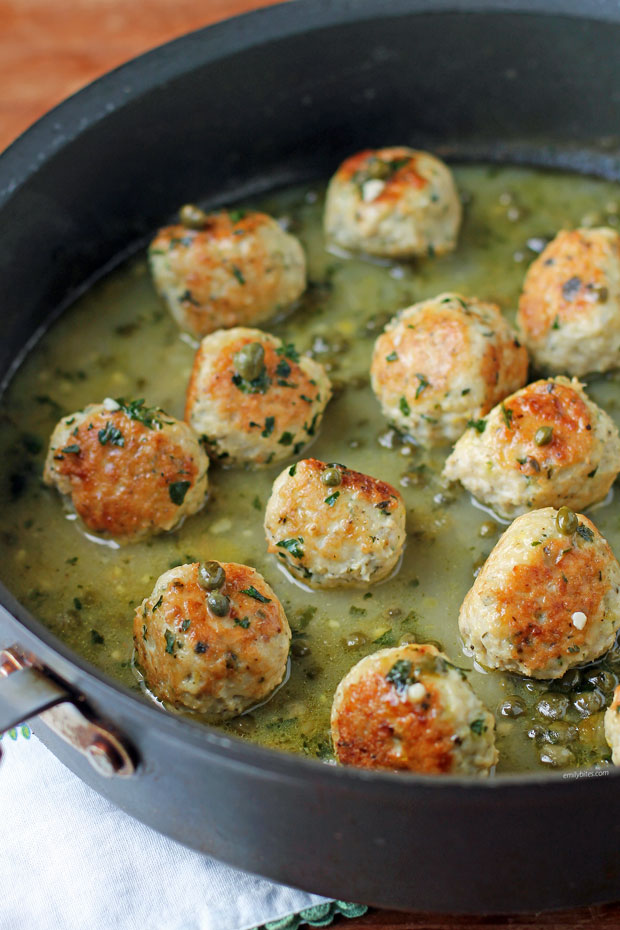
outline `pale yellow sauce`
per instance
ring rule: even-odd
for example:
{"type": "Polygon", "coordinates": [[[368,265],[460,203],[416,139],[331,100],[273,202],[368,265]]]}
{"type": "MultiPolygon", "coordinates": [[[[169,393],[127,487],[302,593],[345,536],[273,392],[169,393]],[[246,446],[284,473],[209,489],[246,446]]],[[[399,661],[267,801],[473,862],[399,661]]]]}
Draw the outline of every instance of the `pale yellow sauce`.
{"type": "MultiPolygon", "coordinates": [[[[59,417],[107,397],[140,398],[182,418],[185,389],[193,358],[191,341],[181,335],[154,291],[143,255],[107,278],[78,301],[37,344],[12,381],[2,403],[0,518],[0,575],[13,592],[63,640],[125,685],[140,690],[132,666],[132,611],[151,590],[157,577],[175,563],[211,559],[249,563],[263,573],[282,601],[295,634],[290,680],[263,706],[225,725],[226,729],[273,746],[330,759],[329,712],[336,683],[362,656],[407,637],[439,643],[453,662],[470,670],[456,629],[459,606],[473,579],[473,567],[491,550],[502,529],[483,539],[478,530],[488,518],[461,489],[444,489],[440,474],[447,449],[428,453],[397,441],[387,449],[388,427],[367,384],[372,345],[384,322],[399,308],[448,289],[498,302],[512,321],[526,266],[536,255],[525,243],[532,237],[551,237],[558,229],[583,223],[617,225],[620,193],[617,185],[593,179],[523,169],[470,166],[456,168],[456,179],[465,201],[465,218],[458,249],[453,255],[411,264],[381,264],[327,254],[321,231],[323,187],[295,189],[261,199],[259,206],[276,217],[286,217],[307,251],[311,287],[291,316],[265,327],[304,352],[314,346],[338,388],[310,454],[377,476],[401,489],[407,507],[409,534],[402,566],[395,578],[366,590],[309,593],[293,583],[267,554],[262,525],[264,507],[281,464],[254,472],[210,468],[210,501],[177,532],[118,549],[87,540],[55,491],[43,486],[40,479],[48,438],[59,417]]],[[[602,711],[583,719],[573,708],[557,726],[533,708],[548,685],[473,669],[468,681],[493,713],[507,696],[520,695],[529,711],[515,721],[498,715],[499,772],[537,768],[547,744],[570,725],[577,727],[571,747],[577,764],[605,763],[609,755],[602,733],[602,711]],[[525,735],[536,724],[546,732],[536,740],[525,735]]],[[[591,380],[589,394],[620,423],[618,375],[591,380]]],[[[620,504],[614,500],[591,515],[616,552],[620,554],[620,504]]],[[[613,674],[620,662],[615,654],[603,664],[613,674]]]]}

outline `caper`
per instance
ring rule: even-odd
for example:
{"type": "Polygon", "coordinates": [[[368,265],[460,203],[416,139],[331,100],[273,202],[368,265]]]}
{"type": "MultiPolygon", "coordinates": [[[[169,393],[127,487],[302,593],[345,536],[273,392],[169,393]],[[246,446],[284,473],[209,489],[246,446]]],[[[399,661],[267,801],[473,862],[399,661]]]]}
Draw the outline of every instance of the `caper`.
{"type": "Polygon", "coordinates": [[[259,377],[262,373],[265,367],[264,362],[265,353],[264,348],[261,343],[256,342],[245,345],[236,352],[233,359],[234,366],[239,375],[247,381],[251,381],[259,377]]]}
{"type": "Polygon", "coordinates": [[[574,696],[573,701],[573,706],[584,718],[592,715],[603,709],[605,705],[605,700],[603,694],[597,690],[581,692],[574,696]]]}
{"type": "Polygon", "coordinates": [[[480,526],[478,532],[480,537],[485,538],[491,537],[496,534],[498,527],[496,523],[492,520],[488,520],[483,522],[480,526]]]}
{"type": "Polygon", "coordinates": [[[575,758],[572,752],[564,746],[556,745],[546,745],[540,752],[539,758],[542,763],[555,767],[565,767],[575,763],[575,758]]]}
{"type": "Polygon", "coordinates": [[[217,561],[208,561],[200,564],[198,572],[198,583],[205,589],[211,591],[222,587],[225,582],[226,578],[225,572],[222,566],[217,561]]]}
{"type": "Polygon", "coordinates": [[[609,692],[613,691],[617,683],[617,677],[606,669],[600,668],[591,671],[586,675],[587,680],[594,688],[598,688],[604,692],[609,692]]]}
{"type": "Polygon", "coordinates": [[[561,534],[569,536],[576,532],[578,525],[578,518],[574,511],[563,505],[559,510],[556,517],[556,525],[558,530],[561,534]]]}
{"type": "Polygon", "coordinates": [[[576,740],[579,735],[579,731],[577,727],[564,721],[558,721],[551,727],[546,730],[544,740],[550,744],[557,745],[566,745],[576,740]]]}
{"type": "Polygon", "coordinates": [[[566,695],[554,693],[545,693],[535,707],[539,715],[547,719],[554,720],[563,720],[568,709],[569,701],[566,695]]]}
{"type": "Polygon", "coordinates": [[[398,645],[403,645],[416,644],[418,640],[418,636],[412,632],[406,632],[399,637],[398,645]]]}
{"type": "Polygon", "coordinates": [[[311,654],[311,650],[308,645],[296,639],[291,646],[291,652],[294,657],[298,658],[302,658],[306,656],[311,654]]]}
{"type": "Polygon", "coordinates": [[[500,703],[498,707],[498,714],[504,717],[511,718],[516,718],[525,713],[526,708],[524,703],[519,697],[509,697],[500,703]]]}
{"type": "Polygon", "coordinates": [[[323,484],[329,487],[336,487],[342,483],[342,475],[340,471],[337,467],[328,467],[322,472],[321,479],[323,484]]]}
{"type": "Polygon", "coordinates": [[[230,601],[228,597],[216,591],[207,596],[207,604],[212,613],[220,617],[226,616],[229,612],[230,608],[230,601]]]}
{"type": "Polygon", "coordinates": [[[535,444],[538,446],[545,446],[551,443],[553,436],[553,429],[549,426],[541,426],[536,432],[534,438],[535,444]]]}
{"type": "Polygon", "coordinates": [[[368,636],[363,631],[356,631],[349,634],[344,641],[345,648],[350,649],[356,649],[367,644],[369,640],[368,636]]]}
{"type": "Polygon", "coordinates": [[[561,679],[557,680],[552,684],[555,691],[559,691],[565,693],[569,693],[576,690],[581,686],[582,678],[581,672],[578,669],[574,668],[567,671],[561,679]]]}
{"type": "Polygon", "coordinates": [[[256,720],[251,714],[244,714],[232,720],[231,726],[237,731],[243,734],[253,732],[256,728],[256,720]]]}
{"type": "Polygon", "coordinates": [[[202,229],[208,224],[208,216],[204,211],[195,205],[191,204],[185,204],[179,211],[179,217],[181,222],[186,228],[198,230],[202,229]]]}

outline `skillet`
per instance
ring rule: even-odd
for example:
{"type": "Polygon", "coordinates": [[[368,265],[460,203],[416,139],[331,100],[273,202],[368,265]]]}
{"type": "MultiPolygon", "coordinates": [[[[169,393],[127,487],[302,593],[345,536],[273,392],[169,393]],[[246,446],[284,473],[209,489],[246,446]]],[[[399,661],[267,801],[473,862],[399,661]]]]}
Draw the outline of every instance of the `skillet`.
{"type": "MultiPolygon", "coordinates": [[[[620,173],[617,128],[620,124],[619,9],[613,2],[462,0],[300,0],[201,30],[150,53],[101,79],[42,119],[0,158],[0,303],[3,315],[0,375],[6,380],[37,333],[99,276],[143,244],[158,224],[192,193],[213,204],[328,175],[347,153],[395,139],[448,157],[565,167],[618,180],[620,173]]],[[[0,730],[44,710],[34,732],[81,778],[134,816],[178,840],[239,867],[324,894],[389,907],[474,913],[522,911],[609,901],[620,897],[619,777],[611,771],[603,777],[503,776],[481,783],[452,777],[422,778],[339,769],[245,743],[147,705],[66,648],[3,588],[0,628],[0,658],[0,730]]]]}

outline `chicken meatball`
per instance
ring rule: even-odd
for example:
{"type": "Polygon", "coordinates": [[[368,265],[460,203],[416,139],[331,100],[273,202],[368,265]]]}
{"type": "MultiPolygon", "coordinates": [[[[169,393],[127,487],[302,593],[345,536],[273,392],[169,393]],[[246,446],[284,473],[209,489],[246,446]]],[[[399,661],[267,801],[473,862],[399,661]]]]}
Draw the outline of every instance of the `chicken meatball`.
{"type": "Polygon", "coordinates": [[[137,661],[149,688],[159,699],[178,709],[188,709],[214,720],[234,716],[266,698],[283,680],[285,676],[291,632],[282,606],[273,591],[258,572],[246,565],[211,561],[184,565],[171,569],[159,577],[152,592],[135,611],[134,638],[137,661]]]}
{"type": "Polygon", "coordinates": [[[331,716],[331,730],[335,754],[340,763],[364,768],[411,771],[428,774],[450,774],[486,775],[499,758],[494,743],[494,719],[472,690],[463,673],[432,645],[408,644],[400,647],[385,649],[363,658],[341,681],[335,693],[331,716]]]}
{"type": "Polygon", "coordinates": [[[520,516],[504,533],[484,564],[460,609],[459,626],[466,647],[482,665],[541,679],[559,679],[571,667],[595,660],[609,649],[620,626],[620,566],[606,541],[588,518],[565,507],[558,511],[550,507],[520,516]]]}
{"type": "Polygon", "coordinates": [[[161,229],[149,247],[149,261],[156,288],[180,327],[196,336],[201,337],[218,329],[261,322],[296,300],[306,287],[305,255],[299,241],[281,228],[273,218],[262,213],[237,211],[205,214],[196,207],[185,207],[181,212],[182,223],[161,229]]]}
{"type": "Polygon", "coordinates": [[[265,465],[299,454],[315,437],[331,393],[330,381],[321,364],[299,355],[293,347],[266,333],[254,329],[237,328],[215,333],[203,339],[195,358],[187,393],[185,418],[201,437],[211,457],[226,465],[265,465]]]}
{"type": "Polygon", "coordinates": [[[608,370],[620,366],[620,235],[611,228],[561,231],[532,264],[527,273],[520,301],[517,320],[526,345],[538,367],[550,373],[563,372],[578,376],[591,372],[608,370]]]}
{"type": "Polygon", "coordinates": [[[276,479],[266,508],[265,527],[269,552],[275,554],[293,575],[315,588],[363,586],[379,581],[389,575],[398,563],[405,543],[405,507],[400,494],[392,486],[372,477],[336,464],[329,465],[315,459],[304,459],[285,469],[276,479]]]}
{"type": "Polygon", "coordinates": [[[612,760],[615,765],[620,765],[620,684],[614,691],[612,703],[605,713],[604,718],[604,727],[605,737],[608,744],[612,751],[612,760]]]}
{"type": "Polygon", "coordinates": [[[447,293],[414,305],[399,312],[376,342],[371,369],[372,386],[386,417],[399,429],[411,435],[424,447],[456,441],[470,421],[483,416],[500,400],[526,383],[528,362],[526,352],[496,305],[447,293]]]}
{"type": "Polygon", "coordinates": [[[455,248],[461,217],[461,205],[451,172],[445,164],[431,154],[401,146],[363,151],[345,160],[331,180],[327,192],[324,222],[326,238],[333,244],[350,251],[391,258],[440,255],[455,248]]]}
{"type": "Polygon", "coordinates": [[[65,417],[57,424],[51,438],[43,476],[46,484],[56,486],[62,494],[70,496],[74,508],[86,527],[95,533],[115,538],[119,542],[134,542],[156,533],[173,529],[186,517],[200,510],[206,500],[208,459],[197,438],[189,427],[158,408],[147,408],[142,400],[130,401],[106,399],[103,404],[93,404],[80,411],[65,417]]]}
{"type": "Polygon", "coordinates": [[[560,377],[531,383],[494,408],[486,418],[475,421],[458,441],[444,468],[444,475],[451,480],[459,480],[467,490],[502,517],[509,519],[535,508],[566,505],[579,511],[604,498],[620,470],[620,441],[616,427],[608,415],[587,397],[580,382],[560,377]]]}

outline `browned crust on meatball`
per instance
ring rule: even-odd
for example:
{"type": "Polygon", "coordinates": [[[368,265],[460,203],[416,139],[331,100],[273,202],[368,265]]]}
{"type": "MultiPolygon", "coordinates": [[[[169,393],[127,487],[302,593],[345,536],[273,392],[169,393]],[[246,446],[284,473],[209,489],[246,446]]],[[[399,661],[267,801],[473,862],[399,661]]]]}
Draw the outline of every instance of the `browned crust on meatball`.
{"type": "MultiPolygon", "coordinates": [[[[340,485],[333,488],[325,487],[325,493],[347,490],[360,492],[364,499],[376,506],[381,505],[380,509],[391,512],[402,498],[399,492],[390,484],[374,477],[338,465],[342,480],[340,485]]],[[[313,458],[307,458],[298,463],[298,467],[302,464],[311,473],[315,473],[319,477],[331,465],[313,458]]]]}
{"type": "MultiPolygon", "coordinates": [[[[513,656],[533,671],[552,666],[555,660],[565,658],[567,654],[579,652],[586,643],[590,627],[602,620],[605,613],[605,596],[608,584],[607,567],[614,557],[607,543],[599,536],[598,548],[575,534],[571,537],[553,538],[542,542],[535,549],[536,555],[526,564],[515,564],[510,571],[510,580],[502,588],[494,591],[498,606],[499,622],[506,628],[506,634],[513,646],[513,656]],[[586,615],[588,627],[581,630],[566,621],[576,612],[582,612],[586,615]]],[[[597,528],[581,514],[579,521],[598,536],[597,528]]]]}
{"type": "Polygon", "coordinates": [[[606,265],[609,260],[608,249],[613,249],[620,260],[620,236],[613,244],[607,239],[585,237],[581,230],[560,231],[528,269],[519,303],[517,322],[525,334],[537,341],[543,339],[552,326],[573,321],[584,315],[590,316],[593,302],[597,300],[597,293],[605,284],[606,265]]]}
{"type": "MultiPolygon", "coordinates": [[[[201,345],[196,354],[187,390],[185,412],[185,420],[190,422],[192,409],[199,398],[206,394],[217,407],[220,415],[231,424],[231,429],[237,428],[246,432],[254,428],[259,432],[264,429],[266,398],[270,409],[278,409],[274,428],[283,434],[290,426],[293,433],[299,431],[299,419],[298,408],[300,404],[309,411],[320,393],[316,385],[296,362],[277,352],[277,347],[267,340],[260,340],[264,350],[264,365],[270,383],[266,393],[245,394],[239,393],[239,399],[234,395],[238,392],[231,390],[231,383],[235,373],[234,356],[243,346],[258,341],[251,336],[243,336],[222,348],[216,359],[212,361],[210,345],[201,345]],[[203,363],[208,358],[211,362],[214,371],[207,382],[203,376],[203,363]],[[291,370],[284,377],[278,373],[278,368],[284,361],[291,370]],[[243,403],[235,402],[242,399],[243,403]]],[[[307,433],[312,436],[314,427],[309,416],[307,433]]]]}
{"type": "Polygon", "coordinates": [[[423,681],[427,693],[419,703],[404,702],[382,672],[375,671],[349,686],[341,699],[337,719],[337,735],[334,745],[336,756],[342,764],[366,768],[390,770],[414,770],[421,773],[436,774],[449,772],[453,765],[453,734],[450,725],[442,719],[442,706],[438,692],[427,679],[423,681]]]}
{"type": "Polygon", "coordinates": [[[354,180],[357,174],[363,175],[371,166],[374,161],[378,160],[390,163],[409,159],[399,167],[388,177],[383,179],[385,186],[379,195],[374,199],[375,203],[389,203],[398,201],[406,189],[423,189],[430,181],[417,171],[416,167],[418,159],[418,153],[412,154],[409,149],[402,147],[390,147],[376,150],[366,149],[350,157],[343,162],[335,175],[340,181],[347,182],[354,180]]]}
{"type": "Polygon", "coordinates": [[[53,455],[54,473],[70,478],[72,504],[86,526],[95,531],[121,537],[132,537],[146,527],[171,525],[178,515],[178,507],[170,497],[170,484],[186,480],[193,486],[198,476],[197,463],[182,444],[174,442],[166,431],[150,429],[121,411],[102,411],[91,416],[77,427],[71,437],[71,445],[63,448],[77,447],[77,452],[58,450],[53,455]],[[124,442],[122,448],[109,441],[103,446],[98,435],[110,424],[121,431],[124,442]]]}
{"type": "Polygon", "coordinates": [[[501,459],[504,465],[512,469],[516,466],[524,474],[534,474],[553,467],[564,467],[586,460],[592,445],[591,431],[593,427],[587,405],[582,396],[569,384],[543,380],[530,384],[503,403],[504,421],[499,438],[501,459]],[[536,431],[543,426],[551,426],[553,439],[547,445],[539,446],[535,443],[536,431]],[[519,448],[519,460],[515,456],[514,447],[519,448]]]}

